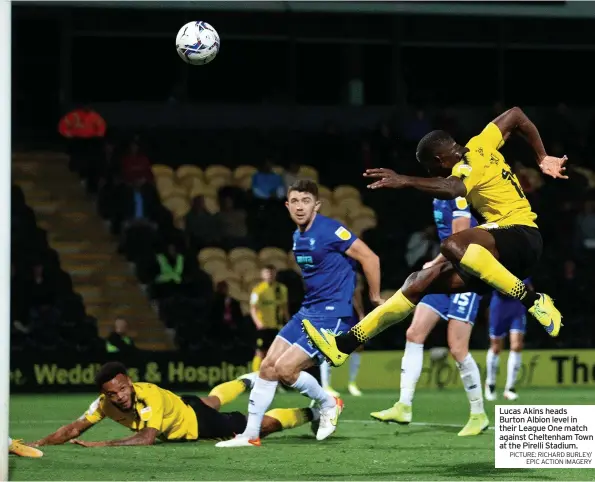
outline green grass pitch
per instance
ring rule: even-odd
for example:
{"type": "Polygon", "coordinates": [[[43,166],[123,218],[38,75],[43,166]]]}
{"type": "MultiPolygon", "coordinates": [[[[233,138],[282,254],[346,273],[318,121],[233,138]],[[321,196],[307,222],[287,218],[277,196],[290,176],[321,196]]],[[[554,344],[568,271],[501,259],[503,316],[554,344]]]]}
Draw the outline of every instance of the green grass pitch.
{"type": "MultiPolygon", "coordinates": [[[[592,469],[494,469],[494,428],[477,437],[459,438],[456,434],[468,418],[468,403],[462,390],[434,391],[427,390],[417,392],[414,408],[414,423],[405,427],[384,424],[370,420],[369,412],[389,407],[394,401],[394,394],[387,392],[366,393],[360,398],[345,396],[345,409],[337,432],[326,441],[316,442],[307,426],[274,435],[264,440],[262,448],[216,449],[213,442],[177,444],[161,444],[150,447],[85,448],[73,445],[46,447],[43,459],[24,459],[10,456],[10,480],[501,480],[505,481],[592,480],[592,469]]],[[[81,415],[95,397],[89,395],[16,395],[11,397],[10,432],[12,437],[35,440],[81,415]]],[[[589,404],[592,399],[592,389],[561,389],[522,390],[519,404],[589,404]]],[[[103,440],[127,436],[130,432],[111,421],[104,421],[84,435],[85,440],[103,440]]],[[[307,400],[296,394],[277,395],[274,403],[276,407],[307,407],[307,400]]],[[[246,411],[248,397],[244,395],[225,409],[246,411]]],[[[493,421],[494,403],[487,403],[487,412],[493,421]]]]}

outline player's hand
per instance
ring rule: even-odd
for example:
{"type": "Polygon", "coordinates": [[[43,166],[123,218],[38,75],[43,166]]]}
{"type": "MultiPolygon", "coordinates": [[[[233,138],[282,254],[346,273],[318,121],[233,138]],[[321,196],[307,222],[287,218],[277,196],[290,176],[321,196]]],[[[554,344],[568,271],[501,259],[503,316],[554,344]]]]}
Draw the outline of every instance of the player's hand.
{"type": "Polygon", "coordinates": [[[422,269],[427,269],[432,267],[433,265],[434,267],[434,262],[432,261],[430,261],[423,264],[422,269]]]}
{"type": "Polygon", "coordinates": [[[385,303],[386,300],[385,300],[378,295],[379,296],[370,296],[370,300],[373,305],[375,306],[379,306],[385,303]]]}
{"type": "Polygon", "coordinates": [[[547,156],[543,158],[539,164],[541,171],[545,174],[558,179],[568,179],[568,176],[564,174],[567,168],[564,165],[568,159],[566,155],[561,158],[551,156],[547,156]]]}
{"type": "Polygon", "coordinates": [[[380,179],[367,186],[369,189],[388,188],[393,188],[397,189],[406,187],[406,183],[407,177],[398,174],[394,171],[390,169],[380,168],[373,169],[367,169],[364,174],[364,177],[380,179]]]}

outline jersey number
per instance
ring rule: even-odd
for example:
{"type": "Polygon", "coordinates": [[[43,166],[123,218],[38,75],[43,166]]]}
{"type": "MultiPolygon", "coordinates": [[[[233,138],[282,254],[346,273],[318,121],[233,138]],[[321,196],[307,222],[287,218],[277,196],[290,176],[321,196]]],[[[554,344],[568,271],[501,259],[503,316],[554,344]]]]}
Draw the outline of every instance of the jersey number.
{"type": "Polygon", "coordinates": [[[504,169],[502,171],[502,178],[509,181],[518,193],[519,197],[524,198],[525,196],[521,188],[517,182],[514,175],[509,171],[508,171],[504,169]]]}

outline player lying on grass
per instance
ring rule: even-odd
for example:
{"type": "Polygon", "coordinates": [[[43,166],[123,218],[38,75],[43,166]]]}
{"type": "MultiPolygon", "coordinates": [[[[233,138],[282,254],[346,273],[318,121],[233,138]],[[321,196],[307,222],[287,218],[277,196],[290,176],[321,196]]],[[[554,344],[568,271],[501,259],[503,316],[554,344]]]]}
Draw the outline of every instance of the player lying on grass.
{"type": "MultiPolygon", "coordinates": [[[[253,373],[216,386],[207,397],[188,395],[180,396],[150,383],[133,383],[122,363],[110,362],[102,366],[95,379],[101,394],[80,418],[32,444],[38,446],[64,444],[68,441],[86,447],[153,445],[158,439],[164,442],[230,438],[245,429],[247,417],[239,412],[219,412],[220,407],[232,401],[252,385],[254,377],[253,373]],[[77,437],[107,417],[137,433],[129,437],[110,441],[83,441],[77,437]]],[[[319,412],[316,408],[269,410],[262,420],[260,437],[287,429],[297,427],[311,421],[317,421],[319,412]]]]}
{"type": "Polygon", "coordinates": [[[519,107],[515,107],[505,112],[488,124],[480,134],[474,137],[463,147],[444,131],[432,131],[419,142],[416,154],[418,160],[434,178],[423,178],[400,175],[388,169],[373,169],[366,171],[365,176],[378,179],[369,188],[415,188],[442,200],[465,197],[488,224],[455,233],[442,242],[441,251],[446,261],[410,275],[400,290],[385,303],[374,310],[348,332],[337,336],[316,328],[307,320],[302,321],[304,328],[313,345],[336,366],[343,364],[352,352],[362,344],[394,324],[405,319],[426,294],[473,292],[483,294],[494,289],[512,298],[519,300],[552,337],[558,336],[562,317],[549,295],[534,292],[521,281],[529,276],[540,260],[543,240],[535,222],[536,217],[517,180],[499,150],[511,134],[517,131],[526,138],[534,151],[536,160],[543,173],[555,178],[568,178],[564,175],[566,158],[548,156],[536,127],[519,107]]]}

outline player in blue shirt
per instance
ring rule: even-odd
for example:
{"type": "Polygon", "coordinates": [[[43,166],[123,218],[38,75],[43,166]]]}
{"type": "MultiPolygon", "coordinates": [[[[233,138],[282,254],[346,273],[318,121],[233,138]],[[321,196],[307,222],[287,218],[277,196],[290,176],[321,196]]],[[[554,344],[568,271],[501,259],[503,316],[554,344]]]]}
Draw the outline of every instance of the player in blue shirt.
{"type": "Polygon", "coordinates": [[[299,180],[289,188],[287,206],[291,217],[297,226],[293,239],[294,256],[301,269],[305,286],[305,295],[301,308],[283,328],[276,337],[263,361],[250,395],[247,426],[244,432],[231,440],[218,443],[216,447],[244,447],[260,445],[259,433],[262,419],[274,397],[278,382],[282,382],[314,400],[319,413],[319,425],[316,438],[322,440],[334,432],[343,407],[343,402],[327,393],[313,376],[304,371],[322,360],[318,351],[308,343],[306,334],[302,330],[302,320],[307,319],[320,329],[325,329],[335,334],[346,332],[358,322],[352,302],[356,283],[356,266],[360,263],[368,283],[370,299],[375,304],[381,304],[380,293],[380,265],[378,256],[362,241],[338,222],[317,213],[320,207],[317,184],[310,180],[299,180]]]}
{"type": "MultiPolygon", "coordinates": [[[[496,400],[496,380],[500,353],[504,347],[504,338],[509,335],[510,350],[508,359],[506,384],[503,395],[506,400],[515,400],[519,398],[515,388],[516,380],[521,367],[521,362],[526,324],[526,309],[520,301],[505,296],[494,290],[490,303],[489,312],[489,323],[490,345],[486,358],[486,375],[485,398],[490,401],[496,400]]],[[[532,290],[530,277],[523,282],[532,290]]]]}
{"type": "MultiPolygon", "coordinates": [[[[482,386],[478,366],[469,351],[469,341],[471,332],[477,313],[481,297],[475,293],[459,293],[454,295],[440,294],[426,295],[416,307],[412,322],[406,333],[407,341],[401,365],[400,399],[394,406],[386,410],[371,413],[372,417],[380,421],[407,424],[412,421],[412,404],[416,385],[422,373],[424,343],[430,333],[441,319],[448,321],[448,342],[451,353],[456,362],[470,405],[471,416],[465,427],[459,432],[459,436],[478,435],[488,427],[488,419],[483,407],[482,386]]],[[[440,242],[457,232],[477,226],[477,222],[472,215],[465,198],[460,197],[453,200],[444,200],[434,199],[433,204],[435,221],[440,242]]],[[[424,265],[424,269],[447,261],[441,253],[433,260],[424,265]]]]}

